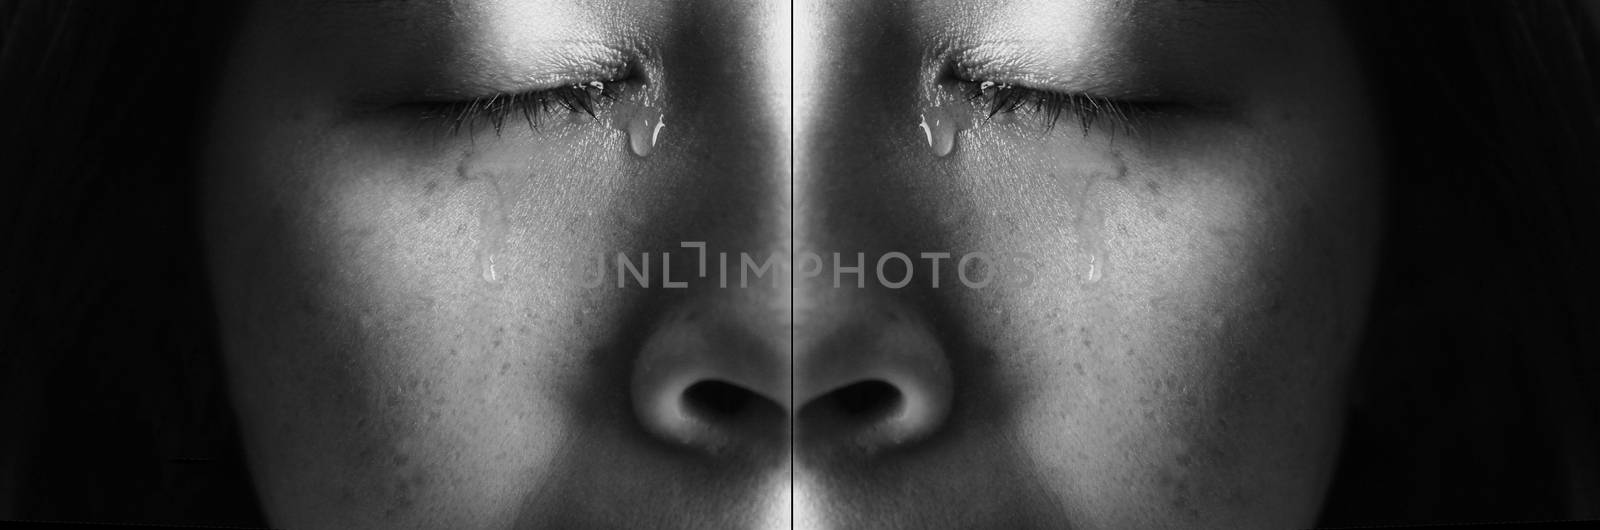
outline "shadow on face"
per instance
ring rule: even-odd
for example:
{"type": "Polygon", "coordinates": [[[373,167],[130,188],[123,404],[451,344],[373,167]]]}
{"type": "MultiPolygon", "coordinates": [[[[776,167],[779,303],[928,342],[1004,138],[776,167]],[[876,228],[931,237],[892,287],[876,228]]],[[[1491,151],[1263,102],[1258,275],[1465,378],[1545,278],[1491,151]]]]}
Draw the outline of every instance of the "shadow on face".
{"type": "Polygon", "coordinates": [[[1331,463],[1339,398],[1372,272],[1377,174],[1369,114],[1350,54],[1325,8],[1201,2],[795,3],[697,1],[672,4],[441,2],[407,4],[283,3],[257,5],[232,49],[205,159],[206,232],[230,379],[257,486],[274,524],[298,528],[373,526],[979,526],[998,523],[1058,527],[1306,525],[1315,514],[1331,463]]]}
{"type": "MultiPolygon", "coordinates": [[[[797,519],[844,525],[974,526],[1014,518],[1036,526],[1119,527],[1282,527],[1312,524],[1331,467],[1344,377],[1356,340],[1374,263],[1378,169],[1371,117],[1353,61],[1332,15],[1320,6],[1158,2],[1067,2],[927,3],[894,7],[822,2],[797,12],[797,26],[826,28],[800,46],[798,72],[831,72],[836,76],[797,76],[797,218],[798,247],[867,256],[867,287],[837,290],[826,281],[797,284],[797,301],[812,295],[834,302],[796,306],[796,321],[834,316],[841,297],[857,300],[864,314],[894,314],[919,323],[929,360],[951,366],[950,414],[923,438],[889,450],[847,452],[809,443],[803,414],[798,424],[798,497],[817,499],[797,519]]],[[[797,385],[805,382],[808,363],[842,353],[807,349],[803,326],[796,326],[797,385]]]]}

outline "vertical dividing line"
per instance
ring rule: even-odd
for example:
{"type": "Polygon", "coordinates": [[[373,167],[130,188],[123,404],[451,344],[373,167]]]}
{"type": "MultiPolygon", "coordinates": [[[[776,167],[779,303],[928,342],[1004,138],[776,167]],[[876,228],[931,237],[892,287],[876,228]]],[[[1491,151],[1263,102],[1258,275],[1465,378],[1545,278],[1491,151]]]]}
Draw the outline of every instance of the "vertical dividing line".
{"type": "Polygon", "coordinates": [[[794,316],[795,284],[795,182],[795,159],[797,155],[795,137],[795,96],[796,92],[795,79],[795,32],[794,17],[796,0],[790,0],[789,5],[790,26],[789,97],[790,114],[789,118],[790,144],[789,179],[790,183],[789,206],[790,217],[789,222],[790,262],[789,274],[790,282],[790,335],[788,343],[789,347],[790,371],[790,463],[790,524],[791,530],[795,528],[797,516],[795,499],[797,495],[796,487],[797,413],[799,404],[795,400],[796,370],[794,346],[795,342],[794,332],[795,320],[794,316]]]}
{"type": "Polygon", "coordinates": [[[795,10],[794,0],[790,0],[789,5],[789,530],[795,530],[795,453],[799,449],[796,433],[799,404],[795,404],[795,223],[795,10]]]}

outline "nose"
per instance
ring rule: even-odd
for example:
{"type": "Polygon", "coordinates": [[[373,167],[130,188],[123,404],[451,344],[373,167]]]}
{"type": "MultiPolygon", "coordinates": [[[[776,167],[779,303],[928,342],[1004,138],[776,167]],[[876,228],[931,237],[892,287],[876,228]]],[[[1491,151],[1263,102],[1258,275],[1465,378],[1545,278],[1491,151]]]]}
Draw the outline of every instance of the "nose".
{"type": "Polygon", "coordinates": [[[647,337],[635,362],[632,379],[632,405],[642,427],[662,440],[716,453],[740,446],[784,446],[793,421],[802,451],[848,448],[872,453],[915,442],[937,432],[951,409],[954,382],[946,355],[930,324],[904,305],[844,292],[811,310],[795,310],[792,358],[788,326],[755,313],[750,306],[737,304],[696,305],[673,312],[647,337]]]}
{"type": "Polygon", "coordinates": [[[795,330],[796,382],[796,432],[802,449],[809,451],[847,448],[876,453],[921,440],[937,431],[952,408],[953,380],[947,356],[929,324],[909,308],[889,300],[871,299],[863,293],[845,290],[831,295],[824,305],[805,312],[795,330]]]}
{"type": "Polygon", "coordinates": [[[734,447],[781,446],[787,442],[791,396],[791,383],[787,327],[778,320],[751,315],[751,307],[728,303],[717,305],[702,304],[681,309],[663,319],[642,345],[632,376],[632,405],[637,417],[646,430],[667,442],[720,453],[734,447]]]}

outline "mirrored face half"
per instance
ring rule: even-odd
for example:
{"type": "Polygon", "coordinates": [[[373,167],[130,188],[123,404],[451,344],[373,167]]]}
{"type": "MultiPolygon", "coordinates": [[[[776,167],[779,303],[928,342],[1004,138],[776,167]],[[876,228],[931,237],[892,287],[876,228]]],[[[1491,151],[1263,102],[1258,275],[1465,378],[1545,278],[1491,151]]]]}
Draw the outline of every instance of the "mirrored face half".
{"type": "Polygon", "coordinates": [[[1350,44],[1332,7],[1319,3],[1148,0],[1043,2],[497,1],[305,1],[256,4],[241,23],[213,109],[202,191],[209,262],[231,388],[257,489],[273,525],[291,528],[406,527],[1073,527],[1287,527],[1313,524],[1335,458],[1344,389],[1375,267],[1380,179],[1376,124],[1350,44]]]}
{"type": "Polygon", "coordinates": [[[796,287],[797,386],[840,356],[880,354],[932,408],[949,411],[902,446],[861,449],[808,433],[802,408],[797,450],[799,520],[842,526],[975,526],[1001,522],[1077,528],[1281,528],[1313,525],[1336,451],[1344,378],[1357,341],[1374,263],[1379,175],[1376,130],[1351,50],[1330,7],[1319,3],[1022,1],[881,3],[819,1],[797,6],[797,46],[797,248],[843,254],[846,268],[864,253],[868,280],[865,289],[835,289],[836,268],[796,287]],[[827,341],[834,318],[902,332],[898,339],[827,341]],[[953,377],[914,376],[921,367],[943,364],[953,377]],[[875,344],[881,351],[843,353],[848,344],[875,344]]]}
{"type": "Polygon", "coordinates": [[[788,422],[775,403],[749,421],[703,420],[645,406],[708,375],[693,357],[709,351],[752,359],[764,394],[787,395],[788,289],[771,270],[745,288],[716,289],[713,279],[691,278],[694,254],[680,242],[706,241],[708,252],[757,255],[785,241],[789,187],[787,64],[785,7],[749,2],[334,2],[261,2],[246,15],[216,104],[205,188],[208,239],[230,379],[258,489],[273,524],[289,528],[742,526],[787,518],[788,422]]]}

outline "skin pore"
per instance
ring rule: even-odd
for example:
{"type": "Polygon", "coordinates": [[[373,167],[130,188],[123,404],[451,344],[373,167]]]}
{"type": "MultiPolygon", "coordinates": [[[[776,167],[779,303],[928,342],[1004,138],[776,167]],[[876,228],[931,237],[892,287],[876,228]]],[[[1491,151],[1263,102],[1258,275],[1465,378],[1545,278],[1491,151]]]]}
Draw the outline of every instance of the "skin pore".
{"type": "Polygon", "coordinates": [[[256,485],[273,525],[293,528],[662,526],[667,527],[961,527],[999,523],[1078,528],[1307,526],[1315,516],[1334,460],[1342,395],[1375,265],[1380,175],[1374,123],[1349,46],[1328,5],[1218,1],[795,2],[791,65],[790,6],[776,1],[261,2],[248,13],[230,54],[204,155],[205,234],[230,383],[256,485]],[[866,287],[832,286],[830,274],[721,288],[715,275],[681,275],[698,256],[682,242],[705,242],[710,255],[771,255],[866,256],[866,287]],[[1071,109],[1050,126],[1029,106],[988,119],[981,82],[1128,102],[1125,122],[1102,117],[1085,131],[1071,109]],[[649,406],[690,394],[667,376],[693,364],[738,387],[740,413],[686,424],[649,406]],[[599,80],[607,89],[593,116],[560,108],[456,121],[493,94],[548,93],[599,80]],[[876,377],[891,382],[901,406],[937,412],[882,424],[825,413],[844,384],[876,377]],[[983,253],[1021,260],[983,289],[962,285],[954,259],[941,264],[939,288],[923,252],[983,253]],[[583,261],[620,253],[653,259],[648,288],[610,268],[593,288],[583,261]],[[894,250],[912,256],[912,282],[898,290],[882,286],[871,266],[894,250]],[[932,148],[931,109],[971,126],[955,132],[947,155],[932,148]],[[663,251],[684,288],[662,283],[663,251]],[[643,130],[653,135],[645,157],[634,146],[643,130]]]}
{"type": "MultiPolygon", "coordinates": [[[[785,216],[771,204],[787,203],[787,105],[765,72],[766,48],[778,45],[779,12],[745,5],[582,2],[259,3],[248,15],[223,81],[206,162],[207,236],[230,380],[256,482],[272,524],[288,528],[578,526],[629,526],[628,521],[657,521],[666,526],[729,526],[733,521],[772,520],[787,482],[787,450],[778,444],[720,458],[684,450],[647,435],[631,414],[628,389],[633,354],[668,308],[730,306],[701,289],[588,288],[572,258],[677,248],[684,239],[710,241],[724,249],[763,247],[784,233],[785,216]],[[621,94],[591,120],[556,107],[532,129],[519,111],[497,131],[483,120],[453,133],[424,102],[544,89],[601,80],[621,94]],[[648,157],[630,154],[628,132],[611,127],[609,113],[625,103],[664,109],[664,125],[648,157]],[[492,250],[496,282],[486,280],[486,249],[492,250]]],[[[785,309],[784,291],[755,288],[719,293],[785,309]]],[[[760,316],[787,337],[781,314],[760,316]]]]}
{"type": "MultiPolygon", "coordinates": [[[[1313,525],[1334,459],[1345,375],[1356,346],[1375,261],[1379,170],[1372,111],[1364,101],[1355,62],[1328,6],[1319,3],[1179,2],[1048,2],[1042,1],[909,3],[890,7],[838,1],[797,8],[797,26],[826,29],[801,41],[796,70],[858,80],[845,90],[818,76],[797,75],[797,202],[813,237],[796,245],[834,249],[1026,256],[1011,274],[1032,277],[975,290],[956,285],[947,262],[942,288],[908,288],[885,294],[883,305],[901,307],[932,323],[956,374],[954,406],[941,432],[905,451],[852,459],[799,445],[800,499],[818,498],[798,519],[850,525],[903,523],[962,526],[1029,518],[1070,522],[1076,528],[1281,528],[1313,525]],[[1102,116],[1086,130],[1070,109],[1051,127],[1029,106],[993,119],[965,98],[984,81],[1135,102],[1122,121],[1102,116]],[[956,133],[953,151],[941,157],[920,125],[936,108],[960,109],[974,124],[956,133]]],[[[801,371],[808,353],[796,347],[801,371]]]]}

